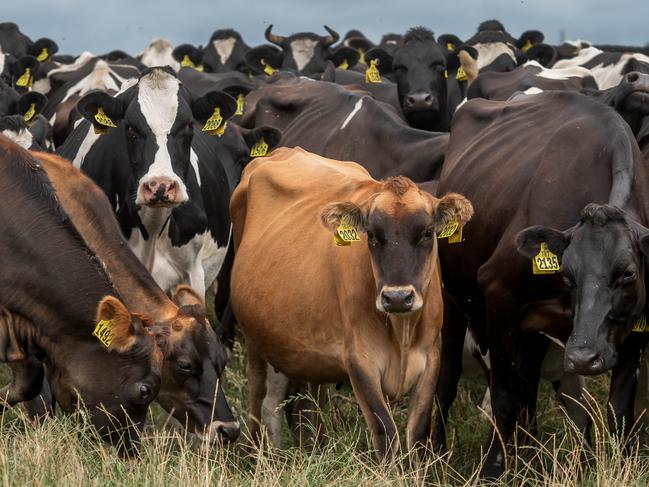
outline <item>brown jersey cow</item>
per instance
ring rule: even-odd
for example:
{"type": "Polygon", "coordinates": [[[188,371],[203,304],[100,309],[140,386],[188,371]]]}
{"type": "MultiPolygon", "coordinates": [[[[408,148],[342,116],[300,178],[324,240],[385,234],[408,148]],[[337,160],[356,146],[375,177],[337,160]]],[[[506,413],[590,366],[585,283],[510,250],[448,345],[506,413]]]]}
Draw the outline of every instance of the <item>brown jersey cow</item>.
{"type": "Polygon", "coordinates": [[[409,448],[426,442],[429,434],[434,387],[439,366],[440,345],[438,339],[442,321],[442,298],[436,234],[454,217],[462,226],[473,215],[470,203],[461,195],[449,194],[439,199],[419,190],[413,182],[401,176],[380,182],[371,178],[365,169],[354,163],[329,160],[300,149],[279,148],[268,158],[258,159],[248,166],[232,198],[230,208],[237,254],[232,275],[233,308],[247,340],[249,365],[248,371],[253,435],[258,434],[268,364],[292,379],[323,383],[349,379],[371,433],[378,458],[390,460],[399,446],[398,434],[386,400],[395,400],[414,388],[407,438],[409,448]],[[334,235],[340,235],[342,223],[356,230],[359,241],[347,246],[334,245],[334,235]]]}

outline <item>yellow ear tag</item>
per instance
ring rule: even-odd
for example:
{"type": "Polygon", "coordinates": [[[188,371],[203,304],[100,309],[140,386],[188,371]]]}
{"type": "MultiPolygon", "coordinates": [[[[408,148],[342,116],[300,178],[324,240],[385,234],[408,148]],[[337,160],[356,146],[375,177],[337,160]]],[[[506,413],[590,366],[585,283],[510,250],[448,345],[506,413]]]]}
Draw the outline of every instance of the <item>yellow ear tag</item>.
{"type": "Polygon", "coordinates": [[[210,136],[213,135],[211,132],[216,131],[220,126],[223,120],[223,119],[220,113],[220,107],[215,107],[213,114],[206,120],[205,124],[202,129],[203,132],[210,132],[210,136]]]}
{"type": "Polygon", "coordinates": [[[44,47],[36,59],[40,62],[42,62],[48,59],[49,56],[48,49],[44,47]]]}
{"type": "Polygon", "coordinates": [[[250,156],[254,158],[257,157],[262,157],[267,155],[269,146],[265,141],[263,137],[251,147],[250,156]]]}
{"type": "Polygon", "coordinates": [[[237,97],[237,109],[235,113],[235,115],[243,115],[244,113],[245,99],[245,95],[241,92],[237,97]]]}
{"type": "Polygon", "coordinates": [[[359,54],[359,59],[358,63],[363,65],[367,64],[366,61],[365,56],[365,52],[363,49],[359,48],[358,50],[359,54]]]}
{"type": "Polygon", "coordinates": [[[31,103],[28,109],[23,116],[24,122],[29,123],[35,115],[36,111],[35,107],[35,103],[31,103]]]}
{"type": "Polygon", "coordinates": [[[460,81],[467,81],[467,76],[462,66],[460,66],[457,71],[456,75],[456,79],[460,81]]]}
{"type": "Polygon", "coordinates": [[[339,225],[335,234],[334,235],[334,241],[335,245],[340,246],[348,246],[355,242],[360,241],[360,238],[355,228],[349,225],[343,221],[339,225]]]}
{"type": "Polygon", "coordinates": [[[446,69],[444,72],[444,78],[447,79],[448,77],[448,72],[446,69]]]}
{"type": "Polygon", "coordinates": [[[380,73],[377,67],[378,59],[372,59],[370,62],[370,66],[366,69],[365,74],[365,83],[380,83],[382,82],[381,78],[380,73]]]}
{"type": "Polygon", "coordinates": [[[632,329],[633,332],[649,332],[649,327],[647,321],[647,319],[645,313],[642,313],[638,318],[634,324],[633,328],[632,329]]]}
{"type": "Polygon", "coordinates": [[[115,128],[116,126],[113,122],[104,112],[103,108],[99,107],[94,117],[98,124],[107,127],[115,128]]]}
{"type": "Polygon", "coordinates": [[[459,224],[454,218],[445,225],[442,230],[438,235],[437,238],[439,239],[451,237],[453,235],[454,235],[459,226],[459,224]]]}
{"type": "Polygon", "coordinates": [[[337,67],[340,69],[346,70],[349,68],[349,64],[347,60],[348,59],[344,59],[342,63],[337,67]]]}
{"type": "Polygon", "coordinates": [[[548,249],[546,243],[541,243],[540,251],[533,259],[533,274],[553,274],[560,270],[560,264],[557,256],[548,249]]]}
{"type": "Polygon", "coordinates": [[[113,322],[110,320],[100,320],[97,324],[92,334],[94,336],[106,347],[108,348],[111,344],[113,340],[113,335],[112,330],[113,322]]]}
{"type": "Polygon", "coordinates": [[[32,85],[33,79],[31,75],[30,68],[26,68],[24,73],[18,78],[16,82],[16,86],[25,87],[31,87],[32,85]]]}
{"type": "Polygon", "coordinates": [[[448,42],[447,45],[447,50],[449,51],[453,51],[455,49],[455,45],[452,43],[448,42]]]}
{"type": "Polygon", "coordinates": [[[275,69],[273,67],[266,63],[265,59],[263,59],[262,58],[261,63],[264,67],[264,73],[270,76],[275,72],[275,69]]]}
{"type": "Polygon", "coordinates": [[[533,43],[528,39],[525,44],[521,47],[521,51],[526,52],[533,46],[533,43]]]}
{"type": "Polygon", "coordinates": [[[181,67],[185,67],[196,68],[196,66],[186,53],[180,63],[181,67]]]}
{"type": "Polygon", "coordinates": [[[223,135],[227,127],[227,121],[223,123],[216,129],[208,132],[209,136],[217,136],[219,137],[223,135]]]}

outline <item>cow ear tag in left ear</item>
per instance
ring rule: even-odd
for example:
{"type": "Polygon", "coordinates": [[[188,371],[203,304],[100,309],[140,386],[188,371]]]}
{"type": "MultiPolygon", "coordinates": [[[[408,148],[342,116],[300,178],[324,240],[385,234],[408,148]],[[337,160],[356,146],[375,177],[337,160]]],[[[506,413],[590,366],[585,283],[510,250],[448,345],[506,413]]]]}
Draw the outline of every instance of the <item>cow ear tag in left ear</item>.
{"type": "Polygon", "coordinates": [[[110,346],[113,340],[113,335],[112,330],[113,322],[110,320],[100,320],[97,324],[92,334],[94,336],[107,348],[110,346]]]}
{"type": "Polygon", "coordinates": [[[269,146],[265,141],[263,137],[251,147],[250,156],[254,158],[257,157],[262,157],[267,155],[269,146]]]}
{"type": "Polygon", "coordinates": [[[23,74],[16,80],[16,86],[23,87],[31,87],[33,82],[33,79],[31,75],[31,69],[29,68],[25,68],[25,70],[23,74]]]}
{"type": "Polygon", "coordinates": [[[41,63],[48,59],[49,56],[48,49],[44,47],[36,59],[41,63]]]}
{"type": "Polygon", "coordinates": [[[360,241],[360,238],[355,228],[347,223],[343,218],[334,235],[334,242],[336,246],[348,246],[355,242],[360,241]]]}
{"type": "Polygon", "coordinates": [[[29,126],[36,112],[35,105],[35,103],[31,103],[27,111],[24,113],[23,118],[26,124],[29,126]]]}
{"type": "Polygon", "coordinates": [[[467,81],[467,76],[462,66],[460,66],[457,71],[456,74],[456,79],[459,81],[467,81]]]}
{"type": "Polygon", "coordinates": [[[207,132],[211,135],[222,135],[225,129],[224,125],[221,129],[221,126],[223,119],[220,113],[220,107],[216,107],[212,115],[206,120],[205,124],[202,129],[203,132],[207,132]]]}
{"type": "Polygon", "coordinates": [[[235,113],[235,115],[243,115],[244,113],[245,99],[245,95],[241,92],[237,97],[237,109],[235,113]]]}
{"type": "Polygon", "coordinates": [[[550,251],[545,242],[541,244],[539,253],[532,259],[533,267],[533,274],[553,274],[560,270],[560,266],[557,255],[550,251]]]}
{"type": "Polygon", "coordinates": [[[112,120],[105,113],[102,107],[99,107],[96,114],[95,113],[94,118],[97,123],[105,128],[98,127],[93,124],[94,129],[96,134],[104,134],[108,132],[108,128],[115,128],[116,126],[112,120]]]}
{"type": "Polygon", "coordinates": [[[366,69],[365,74],[365,79],[366,83],[380,83],[382,82],[381,78],[380,73],[377,67],[378,59],[372,59],[370,62],[370,66],[366,69]]]}

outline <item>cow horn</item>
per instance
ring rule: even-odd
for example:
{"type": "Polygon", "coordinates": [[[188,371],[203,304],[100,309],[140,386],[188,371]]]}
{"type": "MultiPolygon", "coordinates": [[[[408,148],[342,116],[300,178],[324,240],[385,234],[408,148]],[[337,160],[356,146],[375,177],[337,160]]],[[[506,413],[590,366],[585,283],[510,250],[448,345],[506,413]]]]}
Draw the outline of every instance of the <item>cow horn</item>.
{"type": "Polygon", "coordinates": [[[281,47],[284,41],[285,41],[285,37],[279,36],[274,34],[273,35],[271,31],[274,24],[270,24],[266,30],[265,32],[265,36],[268,41],[281,47]]]}
{"type": "Polygon", "coordinates": [[[339,34],[337,32],[325,25],[324,28],[328,31],[330,35],[323,38],[323,43],[325,47],[328,47],[332,45],[337,42],[340,38],[339,34]]]}

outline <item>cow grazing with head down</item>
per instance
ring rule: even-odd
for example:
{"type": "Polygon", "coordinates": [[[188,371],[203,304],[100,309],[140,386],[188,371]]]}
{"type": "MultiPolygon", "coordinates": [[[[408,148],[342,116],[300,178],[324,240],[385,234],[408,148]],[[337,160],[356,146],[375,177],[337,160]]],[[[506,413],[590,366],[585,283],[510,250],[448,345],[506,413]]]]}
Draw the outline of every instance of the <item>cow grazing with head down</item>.
{"type": "Polygon", "coordinates": [[[349,379],[370,431],[378,458],[390,462],[399,448],[398,434],[387,403],[414,389],[406,439],[409,448],[427,444],[433,396],[439,362],[439,333],[442,322],[442,298],[436,234],[453,218],[462,225],[470,219],[473,211],[470,203],[461,195],[449,194],[439,199],[421,191],[406,177],[393,177],[381,182],[375,180],[357,164],[326,159],[299,149],[279,148],[269,157],[249,163],[230,203],[237,254],[232,276],[233,306],[248,346],[248,372],[252,435],[257,438],[268,364],[293,379],[324,383],[349,379]],[[356,243],[341,247],[341,231],[356,243]]]}

